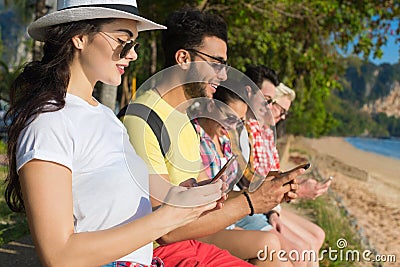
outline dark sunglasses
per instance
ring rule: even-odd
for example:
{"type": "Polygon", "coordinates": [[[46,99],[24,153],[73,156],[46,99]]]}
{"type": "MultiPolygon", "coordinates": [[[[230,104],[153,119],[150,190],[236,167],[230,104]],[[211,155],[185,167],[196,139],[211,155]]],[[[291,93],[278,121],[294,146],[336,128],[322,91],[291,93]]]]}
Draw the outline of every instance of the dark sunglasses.
{"type": "Polygon", "coordinates": [[[228,114],[226,118],[224,120],[225,123],[229,125],[240,124],[244,124],[244,119],[239,118],[236,116],[232,114],[228,114]]]}
{"type": "Polygon", "coordinates": [[[267,106],[274,102],[274,100],[269,96],[264,96],[265,101],[264,99],[264,104],[267,106]]]}
{"type": "Polygon", "coordinates": [[[194,52],[198,54],[203,55],[219,62],[220,63],[212,62],[205,60],[214,70],[216,73],[220,73],[224,68],[226,72],[228,72],[229,66],[226,61],[220,58],[212,56],[203,52],[199,51],[195,49],[184,49],[186,50],[194,52]]]}
{"type": "Polygon", "coordinates": [[[118,38],[116,39],[108,34],[104,32],[100,32],[102,33],[113,40],[117,42],[121,45],[122,49],[119,55],[120,60],[121,59],[126,57],[126,56],[132,48],[134,49],[137,54],[137,51],[140,46],[140,44],[139,43],[132,40],[124,41],[118,38]]]}
{"type": "Polygon", "coordinates": [[[275,101],[277,100],[273,100],[272,103],[278,107],[280,111],[279,117],[283,118],[284,115],[285,117],[289,114],[288,111],[279,104],[275,101]]]}

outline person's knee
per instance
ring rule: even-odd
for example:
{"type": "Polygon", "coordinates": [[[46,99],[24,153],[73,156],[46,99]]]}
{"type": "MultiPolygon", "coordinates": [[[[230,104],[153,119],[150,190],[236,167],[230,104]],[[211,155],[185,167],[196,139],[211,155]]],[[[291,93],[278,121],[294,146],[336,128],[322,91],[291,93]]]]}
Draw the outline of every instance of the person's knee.
{"type": "Polygon", "coordinates": [[[266,246],[268,247],[270,251],[272,250],[279,251],[281,248],[281,244],[279,238],[275,234],[268,232],[261,232],[260,235],[258,247],[259,245],[260,249],[265,247],[266,246]]]}
{"type": "Polygon", "coordinates": [[[315,239],[312,244],[313,249],[318,250],[321,248],[324,242],[325,238],[325,233],[323,229],[318,226],[317,226],[313,233],[315,239]]]}
{"type": "Polygon", "coordinates": [[[325,239],[325,233],[323,229],[316,224],[311,222],[310,223],[305,229],[308,233],[308,238],[306,238],[307,242],[309,245],[308,249],[319,250],[322,246],[325,239]]]}
{"type": "Polygon", "coordinates": [[[301,252],[305,250],[310,250],[312,249],[312,245],[310,241],[311,240],[306,240],[300,237],[299,236],[296,242],[297,246],[297,250],[300,252],[301,252]]]}

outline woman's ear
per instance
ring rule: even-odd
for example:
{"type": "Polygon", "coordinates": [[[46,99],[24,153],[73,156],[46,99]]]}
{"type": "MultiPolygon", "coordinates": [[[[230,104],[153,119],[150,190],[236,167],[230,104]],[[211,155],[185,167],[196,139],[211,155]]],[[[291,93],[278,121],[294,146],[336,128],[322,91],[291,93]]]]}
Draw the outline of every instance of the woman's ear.
{"type": "Polygon", "coordinates": [[[176,52],[175,57],[176,62],[181,68],[185,70],[189,68],[189,64],[191,61],[190,55],[188,51],[183,49],[181,49],[176,52]]]}
{"type": "Polygon", "coordinates": [[[77,35],[73,37],[72,36],[72,41],[75,47],[75,48],[80,50],[83,49],[83,46],[85,42],[84,36],[82,35],[77,35]]]}

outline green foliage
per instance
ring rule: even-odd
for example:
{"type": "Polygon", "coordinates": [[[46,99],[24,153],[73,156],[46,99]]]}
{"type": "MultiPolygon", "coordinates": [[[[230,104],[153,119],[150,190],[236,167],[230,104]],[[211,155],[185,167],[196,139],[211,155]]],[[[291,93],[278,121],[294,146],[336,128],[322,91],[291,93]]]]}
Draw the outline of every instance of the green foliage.
{"type": "Polygon", "coordinates": [[[1,25],[0,27],[0,57],[3,53],[4,47],[2,37],[1,25]]]}
{"type": "Polygon", "coordinates": [[[385,129],[388,133],[388,135],[383,135],[379,133],[373,135],[378,136],[385,136],[400,137],[400,118],[396,118],[392,116],[390,117],[383,113],[373,114],[373,119],[379,127],[379,129],[385,129]]]}
{"type": "MultiPolygon", "coordinates": [[[[376,98],[387,93],[388,88],[385,83],[376,82],[369,95],[361,86],[372,82],[353,75],[362,71],[373,74],[374,66],[365,66],[366,69],[350,68],[345,75],[352,75],[353,79],[346,83],[341,82],[342,73],[346,69],[336,48],[367,58],[371,55],[379,58],[382,54],[381,47],[386,44],[388,35],[400,35],[400,26],[390,23],[400,16],[400,5],[395,1],[386,0],[380,1],[356,1],[348,0],[338,1],[310,0],[303,1],[295,0],[251,0],[247,1],[235,0],[150,1],[139,1],[139,7],[143,15],[162,24],[168,14],[185,5],[195,6],[206,11],[223,16],[229,27],[229,61],[232,66],[242,71],[250,64],[263,64],[277,70],[282,81],[296,90],[297,97],[293,104],[287,129],[289,133],[315,137],[330,133],[342,122],[326,108],[332,92],[344,89],[342,93],[346,98],[356,99],[355,106],[359,106],[369,98],[376,98]],[[359,84],[355,90],[353,84],[359,84]]],[[[138,86],[156,71],[160,70],[163,64],[160,42],[160,31],[141,33],[139,41],[143,44],[139,58],[125,74],[136,78],[138,86]]],[[[22,10],[32,15],[31,1],[13,1],[22,10]]],[[[386,71],[382,66],[379,81],[398,75],[400,71],[386,71]]],[[[371,80],[375,77],[370,75],[371,80]]]]}
{"type": "MultiPolygon", "coordinates": [[[[243,72],[248,64],[264,64],[278,71],[282,81],[296,90],[297,98],[293,105],[292,114],[288,128],[290,133],[312,136],[318,136],[326,134],[338,124],[335,117],[325,109],[331,91],[341,89],[342,85],[338,79],[344,69],[340,62],[340,56],[336,50],[337,46],[345,51],[354,43],[354,53],[368,57],[372,52],[377,56],[381,55],[380,47],[386,43],[386,34],[392,30],[388,25],[390,20],[399,15],[399,5],[395,4],[390,1],[384,1],[377,3],[369,1],[306,1],[286,0],[276,1],[270,0],[260,1],[252,0],[248,1],[230,0],[204,0],[202,1],[166,1],[160,2],[143,1],[140,7],[144,15],[162,22],[169,13],[185,4],[199,7],[207,11],[223,16],[228,25],[229,35],[229,60],[231,65],[243,72]]],[[[145,66],[154,65],[149,57],[150,51],[145,51],[146,55],[138,64],[137,72],[140,82],[151,74],[145,66]]],[[[157,69],[161,66],[158,59],[157,69]]],[[[162,55],[159,48],[157,54],[162,55]]]]}
{"type": "Polygon", "coordinates": [[[340,58],[336,51],[335,46],[345,49],[351,44],[355,42],[355,53],[367,56],[372,52],[380,49],[386,34],[387,19],[392,18],[399,14],[399,6],[389,2],[379,3],[367,1],[343,1],[339,3],[335,1],[274,1],[209,1],[208,9],[212,11],[223,15],[229,25],[230,43],[229,57],[232,65],[242,71],[247,64],[264,64],[277,70],[282,81],[296,90],[297,97],[294,103],[288,129],[290,133],[312,136],[319,136],[328,133],[337,123],[334,117],[327,112],[325,108],[326,102],[332,90],[342,88],[337,78],[343,70],[342,66],[339,62],[340,58]],[[369,37],[378,38],[379,42],[374,43],[369,37]],[[373,19],[379,14],[380,20],[373,19]]]}
{"type": "Polygon", "coordinates": [[[10,68],[4,61],[0,60],[0,99],[4,99],[8,100],[9,95],[9,91],[12,83],[20,73],[21,69],[22,68],[18,67],[15,69],[10,68]]]}
{"type": "MultiPolygon", "coordinates": [[[[6,154],[7,150],[7,144],[4,142],[0,140],[0,154],[6,154]]],[[[0,171],[1,173],[1,169],[0,171]]]]}

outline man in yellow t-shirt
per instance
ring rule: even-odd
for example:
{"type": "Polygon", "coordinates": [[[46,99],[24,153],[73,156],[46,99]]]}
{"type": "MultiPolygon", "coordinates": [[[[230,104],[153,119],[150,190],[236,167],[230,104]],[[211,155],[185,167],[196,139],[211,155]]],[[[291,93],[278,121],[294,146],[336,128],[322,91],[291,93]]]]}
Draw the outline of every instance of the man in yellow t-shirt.
{"type": "Polygon", "coordinates": [[[159,174],[168,176],[169,180],[172,184],[177,185],[186,180],[193,178],[198,181],[199,175],[202,170],[202,166],[199,147],[200,147],[199,138],[194,129],[186,113],[184,113],[174,108],[169,104],[157,93],[156,89],[150,89],[135,100],[135,103],[143,104],[154,110],[163,122],[170,139],[170,146],[168,152],[164,156],[161,151],[158,140],[147,122],[136,116],[125,116],[123,120],[124,124],[132,138],[130,140],[136,151],[143,159],[146,163],[149,169],[151,175],[159,174]]]}

